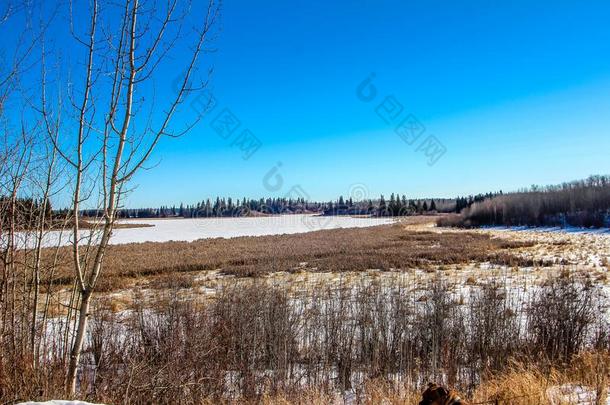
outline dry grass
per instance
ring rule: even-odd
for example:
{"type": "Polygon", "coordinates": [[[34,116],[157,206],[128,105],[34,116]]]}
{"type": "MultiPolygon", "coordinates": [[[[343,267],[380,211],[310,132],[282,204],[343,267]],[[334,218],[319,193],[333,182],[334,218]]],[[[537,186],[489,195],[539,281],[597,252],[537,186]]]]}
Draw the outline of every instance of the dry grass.
{"type": "Polygon", "coordinates": [[[499,403],[503,404],[524,405],[535,405],[550,404],[546,397],[546,392],[549,387],[558,383],[560,379],[558,374],[555,372],[550,375],[544,373],[536,366],[530,366],[518,363],[514,363],[503,373],[496,376],[489,376],[476,390],[473,396],[474,402],[480,402],[497,399],[499,403]]]}
{"type": "MultiPolygon", "coordinates": [[[[588,383],[598,375],[588,370],[583,370],[573,366],[561,371],[555,369],[545,372],[536,366],[529,366],[514,362],[506,372],[495,376],[490,376],[471,396],[460,393],[461,397],[467,399],[476,404],[483,403],[506,405],[568,405],[572,402],[560,402],[550,397],[549,390],[564,384],[570,384],[595,389],[596,385],[588,383]],[[577,373],[583,371],[587,372],[584,376],[577,373]]],[[[422,399],[420,390],[394,384],[382,379],[373,379],[366,382],[353,393],[358,399],[357,403],[365,405],[417,405],[422,399]]],[[[265,394],[256,400],[241,398],[235,398],[230,401],[218,399],[200,402],[204,404],[232,403],[237,404],[288,405],[320,405],[346,403],[346,399],[337,393],[333,394],[312,388],[306,388],[296,392],[265,394]]],[[[587,353],[579,357],[599,358],[603,356],[604,360],[608,360],[605,353],[587,353]]],[[[595,398],[603,405],[607,397],[605,393],[600,393],[595,398]]]]}
{"type": "Polygon", "coordinates": [[[504,373],[494,376],[488,376],[485,380],[476,390],[473,397],[473,401],[478,402],[486,401],[490,399],[498,399],[500,404],[528,405],[559,405],[556,398],[554,403],[548,390],[565,384],[583,386],[595,392],[595,396],[599,404],[605,403],[607,395],[607,386],[610,375],[610,357],[608,352],[604,351],[597,352],[585,352],[578,355],[565,367],[555,365],[548,368],[538,365],[513,362],[504,373]]]}
{"type": "MultiPolygon", "coordinates": [[[[482,262],[512,266],[530,266],[541,264],[514,254],[511,250],[531,246],[533,242],[512,242],[481,234],[467,232],[449,233],[424,232],[409,230],[400,224],[366,228],[324,230],[305,234],[209,239],[192,242],[143,243],[111,246],[108,250],[103,274],[97,291],[110,291],[127,287],[143,277],[181,272],[208,270],[220,270],[225,274],[241,277],[254,277],[276,272],[289,272],[308,271],[331,272],[359,271],[373,269],[388,271],[429,268],[438,266],[482,262]]],[[[70,259],[70,251],[66,248],[63,253],[65,263],[56,273],[54,284],[68,284],[72,282],[70,259]]]]}
{"type": "MultiPolygon", "coordinates": [[[[610,375],[610,357],[607,351],[587,352],[578,355],[569,365],[560,368],[554,367],[545,370],[542,366],[517,362],[512,362],[505,372],[495,375],[488,375],[471,396],[460,393],[461,398],[466,398],[473,403],[496,403],[502,405],[559,405],[564,403],[549,395],[553,389],[565,384],[585,387],[594,391],[597,403],[604,404],[607,397],[606,389],[610,375]]],[[[418,390],[389,383],[382,379],[368,381],[360,388],[358,395],[362,404],[417,405],[421,399],[421,394],[418,390]]],[[[278,394],[273,396],[266,395],[260,403],[284,405],[293,404],[319,404],[338,403],[335,398],[321,391],[307,390],[295,395],[278,394]]]]}

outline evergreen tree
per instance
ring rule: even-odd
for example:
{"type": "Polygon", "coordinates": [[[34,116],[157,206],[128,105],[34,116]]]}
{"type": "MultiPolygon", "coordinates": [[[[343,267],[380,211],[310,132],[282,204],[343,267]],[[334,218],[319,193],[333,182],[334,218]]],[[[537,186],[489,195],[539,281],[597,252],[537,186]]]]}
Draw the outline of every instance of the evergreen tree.
{"type": "Polygon", "coordinates": [[[383,195],[381,195],[380,200],[379,207],[378,209],[379,215],[387,215],[387,210],[386,201],[383,195]]]}
{"type": "Polygon", "coordinates": [[[405,212],[405,215],[408,209],[408,201],[405,194],[404,196],[403,194],[401,202],[401,208],[404,214],[405,212]]]}

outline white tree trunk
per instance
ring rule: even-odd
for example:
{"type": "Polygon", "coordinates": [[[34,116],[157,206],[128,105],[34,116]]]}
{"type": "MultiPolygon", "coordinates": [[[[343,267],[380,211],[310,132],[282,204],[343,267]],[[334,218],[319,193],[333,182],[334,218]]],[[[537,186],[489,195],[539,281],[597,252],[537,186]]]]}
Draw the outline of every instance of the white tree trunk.
{"type": "Polygon", "coordinates": [[[79,309],[79,320],[76,332],[76,335],[73,347],[71,352],[66,384],[67,390],[67,394],[72,397],[76,391],[77,372],[85,336],[87,329],[91,297],[91,293],[88,291],[82,293],[82,298],[79,309]]]}

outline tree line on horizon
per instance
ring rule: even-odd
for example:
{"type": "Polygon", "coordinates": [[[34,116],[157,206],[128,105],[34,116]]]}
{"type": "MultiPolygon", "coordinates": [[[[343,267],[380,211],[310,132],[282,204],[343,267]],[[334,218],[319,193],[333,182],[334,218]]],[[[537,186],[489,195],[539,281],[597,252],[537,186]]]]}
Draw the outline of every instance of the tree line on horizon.
{"type": "MultiPolygon", "coordinates": [[[[124,208],[117,211],[118,218],[170,218],[174,217],[193,218],[257,216],[284,214],[312,213],[326,215],[406,216],[436,213],[458,213],[457,217],[441,219],[441,225],[473,227],[482,226],[541,226],[610,227],[610,176],[596,175],[586,179],[546,186],[535,186],[510,193],[490,192],[465,197],[428,199],[408,199],[405,194],[392,193],[387,200],[383,194],[377,199],[356,200],[341,196],[337,199],[325,202],[308,201],[303,198],[277,198],[243,199],[223,198],[207,199],[195,204],[166,205],[155,208],[124,208]]],[[[24,218],[38,206],[42,206],[41,202],[23,197],[16,206],[24,218]]],[[[53,210],[53,218],[64,218],[71,214],[68,209],[53,210]]],[[[98,210],[80,210],[83,217],[96,217],[101,215],[98,210]]],[[[7,197],[0,197],[1,207],[10,207],[7,197]]],[[[47,200],[46,210],[51,213],[51,202],[47,200]]]]}
{"type": "MultiPolygon", "coordinates": [[[[303,198],[284,198],[238,199],[217,197],[213,200],[207,199],[195,204],[184,204],[154,208],[125,208],[118,211],[118,217],[123,218],[165,218],[176,217],[189,218],[230,217],[314,213],[324,215],[360,215],[383,216],[402,216],[435,213],[441,212],[445,213],[454,212],[456,208],[456,202],[462,199],[409,199],[404,195],[392,194],[388,200],[382,194],[379,199],[368,199],[359,201],[341,196],[333,201],[324,202],[308,201],[303,198]]],[[[81,215],[88,217],[95,217],[100,215],[99,210],[82,210],[81,215]]],[[[479,196],[471,197],[463,199],[466,205],[479,200],[479,196]]]]}
{"type": "MultiPolygon", "coordinates": [[[[404,216],[437,213],[445,213],[460,212],[462,209],[497,195],[493,193],[481,194],[467,197],[426,199],[407,199],[406,195],[392,194],[388,200],[383,194],[377,199],[368,199],[359,201],[341,196],[334,201],[322,202],[308,201],[303,198],[284,198],[238,199],[217,197],[213,200],[207,199],[196,204],[164,205],[157,208],[122,208],[117,211],[118,218],[170,218],[175,217],[190,218],[231,217],[311,213],[326,215],[404,216]]],[[[0,196],[0,210],[7,211],[14,209],[18,217],[23,219],[17,221],[25,226],[37,215],[37,210],[44,208],[46,217],[50,223],[72,217],[71,209],[53,209],[52,201],[47,198],[44,205],[42,200],[29,197],[15,198],[14,205],[10,197],[0,196]]],[[[92,218],[101,217],[103,213],[97,209],[84,209],[80,211],[81,217],[92,218]]]]}
{"type": "Polygon", "coordinates": [[[538,186],[512,193],[502,194],[476,202],[462,209],[458,218],[448,218],[441,221],[442,225],[453,225],[469,227],[488,226],[548,226],[598,228],[610,227],[610,176],[596,175],[585,179],[542,187],[538,186]]]}
{"type": "MultiPolygon", "coordinates": [[[[330,215],[404,216],[437,213],[458,213],[472,205],[502,194],[501,192],[472,195],[467,197],[426,199],[407,199],[406,195],[392,194],[388,200],[383,194],[377,199],[367,199],[359,201],[341,196],[333,201],[324,202],[308,201],[303,198],[284,198],[238,199],[217,197],[213,200],[207,199],[196,204],[164,205],[157,208],[121,208],[116,215],[120,218],[170,218],[174,217],[189,218],[230,217],[310,213],[330,215]]],[[[51,200],[47,198],[44,205],[42,200],[29,197],[15,198],[13,205],[10,197],[0,196],[0,210],[7,211],[14,209],[18,217],[23,219],[17,222],[27,225],[37,214],[37,210],[44,208],[46,217],[50,223],[72,217],[71,209],[54,209],[51,200]]],[[[82,217],[94,218],[103,216],[99,209],[84,209],[80,211],[82,217]]]]}

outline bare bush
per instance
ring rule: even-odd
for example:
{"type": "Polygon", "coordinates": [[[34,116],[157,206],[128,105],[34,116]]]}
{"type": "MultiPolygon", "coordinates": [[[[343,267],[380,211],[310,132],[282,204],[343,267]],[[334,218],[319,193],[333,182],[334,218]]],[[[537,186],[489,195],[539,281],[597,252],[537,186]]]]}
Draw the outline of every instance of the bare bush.
{"type": "Polygon", "coordinates": [[[528,307],[528,328],[531,339],[532,349],[547,356],[549,360],[565,360],[569,359],[586,345],[591,343],[595,324],[601,321],[600,316],[604,313],[601,306],[601,291],[588,280],[578,280],[568,276],[560,276],[547,283],[535,297],[528,307]]]}
{"type": "MultiPolygon", "coordinates": [[[[587,350],[598,350],[597,331],[608,327],[600,316],[593,316],[602,297],[600,292],[578,278],[561,275],[531,295],[519,293],[497,284],[474,285],[464,299],[441,278],[425,286],[416,286],[408,276],[392,283],[371,280],[312,288],[306,284],[292,290],[263,280],[242,279],[221,289],[212,300],[182,301],[176,289],[152,308],[137,305],[132,312],[113,313],[102,306],[96,311],[81,364],[83,371],[79,383],[85,398],[111,402],[197,403],[231,401],[267,401],[271,398],[302,398],[315,392],[319,398],[349,391],[363,398],[382,396],[405,398],[432,378],[472,394],[483,384],[489,396],[507,397],[518,392],[529,392],[525,385],[513,385],[514,392],[507,392],[501,376],[515,380],[515,358],[527,365],[533,376],[552,376],[565,370],[577,370],[575,361],[587,350]]],[[[599,387],[605,384],[607,371],[601,362],[590,360],[579,362],[580,380],[599,387]],[[593,368],[599,368],[601,380],[592,381],[593,368]]]]}

